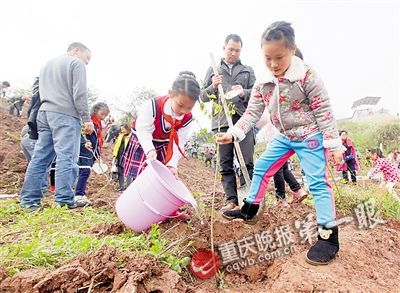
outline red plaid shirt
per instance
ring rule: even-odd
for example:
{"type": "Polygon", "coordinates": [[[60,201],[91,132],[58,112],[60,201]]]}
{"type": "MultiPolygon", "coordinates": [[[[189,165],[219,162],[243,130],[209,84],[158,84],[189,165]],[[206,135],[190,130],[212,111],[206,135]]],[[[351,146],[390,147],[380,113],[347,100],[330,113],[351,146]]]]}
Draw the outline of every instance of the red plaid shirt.
{"type": "Polygon", "coordinates": [[[378,158],[375,163],[375,165],[372,170],[371,173],[371,177],[372,177],[380,172],[382,172],[384,176],[384,180],[387,182],[395,182],[399,180],[400,176],[399,171],[393,163],[389,162],[389,160],[381,158],[378,158]]]}

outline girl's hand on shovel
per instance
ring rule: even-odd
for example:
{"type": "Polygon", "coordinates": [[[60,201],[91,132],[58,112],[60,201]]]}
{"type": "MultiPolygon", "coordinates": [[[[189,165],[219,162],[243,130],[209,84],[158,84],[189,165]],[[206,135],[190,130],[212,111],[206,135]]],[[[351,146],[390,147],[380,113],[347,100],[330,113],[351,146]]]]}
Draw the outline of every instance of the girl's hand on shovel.
{"type": "Polygon", "coordinates": [[[177,170],[173,167],[169,166],[167,166],[172,174],[174,175],[177,180],[179,180],[178,174],[177,170]]]}
{"type": "Polygon", "coordinates": [[[233,142],[233,138],[232,134],[228,133],[219,133],[215,134],[216,143],[221,144],[228,144],[233,142]]]}

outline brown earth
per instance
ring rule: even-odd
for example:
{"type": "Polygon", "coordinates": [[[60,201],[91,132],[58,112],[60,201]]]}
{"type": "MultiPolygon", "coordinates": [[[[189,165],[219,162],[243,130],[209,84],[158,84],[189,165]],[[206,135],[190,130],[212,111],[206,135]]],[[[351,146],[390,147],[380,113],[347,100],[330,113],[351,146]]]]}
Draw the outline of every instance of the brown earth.
{"type": "Polygon", "coordinates": [[[29,270],[18,273],[12,278],[8,278],[2,281],[0,290],[4,292],[111,292],[181,292],[186,290],[187,286],[178,274],[171,270],[159,264],[159,262],[150,257],[139,257],[132,253],[123,253],[111,248],[103,247],[94,253],[82,256],[72,262],[53,271],[42,269],[29,270]]]}
{"type": "MultiPolygon", "coordinates": [[[[79,257],[68,264],[52,271],[41,268],[23,271],[10,278],[0,269],[0,292],[171,292],[400,292],[400,244],[400,222],[391,220],[372,229],[358,230],[354,222],[341,227],[340,232],[341,249],[336,260],[327,266],[316,267],[305,263],[304,256],[310,244],[300,244],[294,226],[295,220],[303,220],[306,214],[314,212],[312,207],[305,205],[295,205],[290,208],[267,207],[255,225],[246,225],[240,220],[229,222],[225,220],[217,213],[213,227],[215,251],[218,245],[232,240],[236,241],[263,231],[273,231],[276,227],[287,224],[291,227],[291,235],[294,240],[294,253],[283,257],[254,265],[238,271],[228,272],[225,267],[221,269],[227,289],[217,289],[217,285],[223,286],[220,277],[204,280],[195,278],[187,268],[180,276],[151,257],[142,257],[133,253],[121,252],[111,248],[103,248],[94,253],[79,257]]],[[[26,165],[18,147],[18,133],[25,121],[21,118],[11,117],[7,114],[0,112],[1,125],[0,130],[1,147],[0,152],[0,193],[13,193],[18,192],[26,165]]],[[[190,208],[184,208],[192,217],[189,222],[170,221],[161,225],[162,233],[173,241],[179,240],[183,246],[192,240],[191,252],[210,247],[211,240],[210,235],[211,219],[206,217],[203,225],[190,208]]],[[[198,160],[181,161],[179,172],[181,178],[209,212],[212,200],[214,174],[198,160]]],[[[104,176],[91,175],[88,192],[94,207],[114,209],[114,204],[118,194],[115,183],[106,180],[104,176]]],[[[105,223],[93,228],[87,232],[100,236],[122,233],[126,228],[119,223],[105,223]]],[[[215,205],[218,210],[224,203],[223,193],[219,183],[215,195],[215,205]]],[[[110,163],[112,146],[105,148],[105,161],[110,163]]]]}

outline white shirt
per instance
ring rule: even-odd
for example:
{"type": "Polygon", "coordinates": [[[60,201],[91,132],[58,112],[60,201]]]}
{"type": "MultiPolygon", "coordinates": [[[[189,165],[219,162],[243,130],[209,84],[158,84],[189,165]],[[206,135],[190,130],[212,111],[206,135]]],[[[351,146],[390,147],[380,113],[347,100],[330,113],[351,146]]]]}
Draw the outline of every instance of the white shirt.
{"type": "MultiPolygon", "coordinates": [[[[142,106],[139,110],[135,125],[137,137],[146,155],[148,152],[155,149],[153,142],[153,133],[155,129],[153,113],[152,101],[148,99],[142,106]]],[[[187,140],[191,127],[191,123],[185,126],[186,127],[179,128],[177,132],[179,140],[179,146],[182,151],[184,150],[184,146],[187,140]]],[[[173,145],[173,154],[171,159],[166,165],[172,167],[177,168],[178,162],[182,156],[175,142],[173,145]]],[[[164,113],[168,115],[177,120],[183,120],[184,115],[180,116],[176,116],[171,107],[171,103],[170,99],[167,99],[164,105],[164,113]]],[[[171,124],[164,120],[165,126],[168,130],[171,129],[171,124]]],[[[154,141],[164,141],[155,139],[154,139],[154,141]]]]}
{"type": "Polygon", "coordinates": [[[270,114],[267,108],[266,108],[260,119],[257,123],[256,126],[263,131],[264,140],[265,140],[267,144],[269,144],[275,136],[279,134],[279,132],[270,120],[270,114]]]}

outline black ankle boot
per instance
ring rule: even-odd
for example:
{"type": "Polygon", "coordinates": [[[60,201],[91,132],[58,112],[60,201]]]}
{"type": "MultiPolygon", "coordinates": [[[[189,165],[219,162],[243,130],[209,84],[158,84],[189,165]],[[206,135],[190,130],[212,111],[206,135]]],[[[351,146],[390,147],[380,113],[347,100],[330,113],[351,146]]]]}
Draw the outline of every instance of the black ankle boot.
{"type": "Polygon", "coordinates": [[[336,226],[331,228],[327,228],[319,225],[318,232],[318,240],[309,250],[306,257],[307,262],[313,265],[325,265],[329,263],[334,259],[336,255],[339,250],[338,227],[336,226]]]}
{"type": "Polygon", "coordinates": [[[240,210],[236,210],[226,211],[223,213],[223,217],[230,220],[237,219],[242,219],[246,221],[244,222],[248,222],[251,223],[256,221],[256,217],[259,207],[259,205],[250,204],[245,201],[244,200],[244,204],[240,210]]]}

